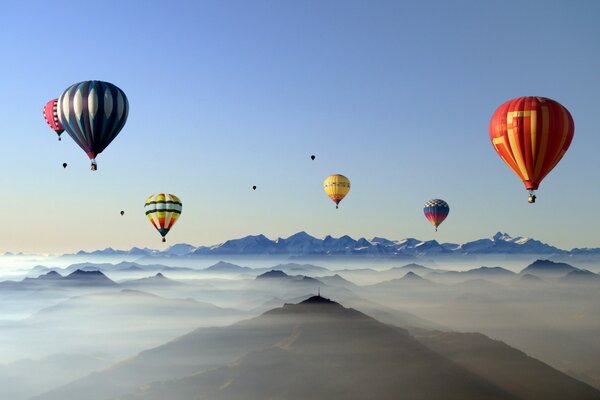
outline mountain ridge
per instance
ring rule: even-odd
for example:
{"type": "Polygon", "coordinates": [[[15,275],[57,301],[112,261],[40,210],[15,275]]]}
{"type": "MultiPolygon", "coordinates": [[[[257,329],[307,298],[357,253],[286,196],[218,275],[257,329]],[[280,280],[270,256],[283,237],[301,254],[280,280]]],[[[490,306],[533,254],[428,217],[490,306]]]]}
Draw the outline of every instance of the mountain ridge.
{"type": "Polygon", "coordinates": [[[574,248],[570,250],[562,249],[532,238],[518,236],[513,237],[506,233],[498,232],[490,237],[471,241],[460,244],[452,243],[440,243],[435,240],[420,240],[412,237],[400,240],[392,240],[376,236],[370,240],[363,237],[355,239],[347,235],[336,238],[330,235],[320,239],[302,231],[285,238],[269,239],[264,234],[252,235],[228,240],[222,243],[210,246],[195,246],[185,243],[175,244],[164,250],[134,247],[129,250],[117,250],[109,248],[87,252],[81,251],[71,254],[64,254],[57,257],[101,257],[168,258],[188,258],[193,257],[247,255],[257,256],[318,257],[353,256],[397,258],[472,256],[511,255],[535,255],[549,257],[600,257],[600,248],[574,248]]]}

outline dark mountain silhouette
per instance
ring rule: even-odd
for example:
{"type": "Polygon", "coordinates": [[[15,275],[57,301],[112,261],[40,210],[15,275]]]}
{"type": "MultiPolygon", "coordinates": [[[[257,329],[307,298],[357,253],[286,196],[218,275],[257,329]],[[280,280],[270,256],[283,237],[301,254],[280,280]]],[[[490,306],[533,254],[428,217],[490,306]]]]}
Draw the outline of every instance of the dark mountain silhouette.
{"type": "Polygon", "coordinates": [[[256,279],[273,279],[271,278],[280,279],[285,279],[292,278],[284,272],[279,270],[271,270],[269,271],[264,273],[256,277],[256,279]]]}
{"type": "Polygon", "coordinates": [[[527,273],[542,277],[546,276],[549,277],[560,277],[565,275],[571,272],[579,269],[570,265],[566,263],[559,262],[555,262],[550,260],[545,260],[539,259],[529,265],[520,272],[522,275],[527,273]]]}
{"type": "Polygon", "coordinates": [[[520,352],[481,335],[453,333],[450,339],[435,331],[419,331],[419,341],[403,329],[381,323],[362,313],[320,296],[313,296],[298,304],[288,304],[269,311],[256,318],[222,328],[206,328],[197,330],[159,347],[145,351],[133,358],[35,398],[41,400],[80,398],[95,400],[116,398],[153,400],[222,399],[378,399],[519,399],[524,400],[577,398],[582,400],[597,399],[600,393],[587,385],[575,380],[520,352]]]}
{"type": "Polygon", "coordinates": [[[72,285],[85,286],[117,286],[117,283],[110,279],[100,271],[89,271],[77,270],[72,273],[64,277],[62,281],[67,282],[72,285]]]}

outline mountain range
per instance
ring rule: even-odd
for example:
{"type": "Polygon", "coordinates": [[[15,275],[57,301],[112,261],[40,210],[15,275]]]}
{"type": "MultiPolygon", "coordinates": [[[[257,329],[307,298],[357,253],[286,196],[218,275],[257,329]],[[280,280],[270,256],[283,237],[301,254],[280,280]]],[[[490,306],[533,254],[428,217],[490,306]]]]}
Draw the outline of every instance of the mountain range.
{"type": "Polygon", "coordinates": [[[305,232],[299,232],[287,238],[270,239],[263,235],[252,235],[237,239],[228,240],[223,243],[211,246],[195,246],[188,244],[176,244],[164,250],[159,250],[135,247],[129,250],[117,250],[110,248],[89,252],[81,251],[60,256],[69,258],[118,257],[131,259],[150,258],[183,258],[206,256],[270,256],[301,257],[360,256],[391,258],[405,257],[443,257],[477,255],[537,255],[549,257],[575,257],[600,258],[600,248],[576,248],[569,250],[562,249],[531,238],[523,237],[513,237],[505,233],[499,232],[490,237],[459,244],[455,243],[440,243],[434,239],[425,241],[413,238],[398,240],[392,240],[380,237],[375,237],[369,240],[365,238],[354,239],[347,235],[336,238],[329,235],[322,239],[314,237],[305,232]]]}

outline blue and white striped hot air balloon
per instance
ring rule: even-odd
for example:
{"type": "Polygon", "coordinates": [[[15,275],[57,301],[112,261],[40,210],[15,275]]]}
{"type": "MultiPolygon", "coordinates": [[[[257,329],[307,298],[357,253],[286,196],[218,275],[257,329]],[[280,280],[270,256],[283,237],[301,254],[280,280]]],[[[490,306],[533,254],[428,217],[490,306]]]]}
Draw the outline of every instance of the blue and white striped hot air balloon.
{"type": "Polygon", "coordinates": [[[62,125],[75,142],[83,149],[91,160],[91,170],[97,170],[95,158],[110,144],[119,133],[127,120],[129,107],[127,97],[121,89],[111,83],[100,81],[85,81],[69,86],[58,99],[57,108],[58,117],[62,125]]]}

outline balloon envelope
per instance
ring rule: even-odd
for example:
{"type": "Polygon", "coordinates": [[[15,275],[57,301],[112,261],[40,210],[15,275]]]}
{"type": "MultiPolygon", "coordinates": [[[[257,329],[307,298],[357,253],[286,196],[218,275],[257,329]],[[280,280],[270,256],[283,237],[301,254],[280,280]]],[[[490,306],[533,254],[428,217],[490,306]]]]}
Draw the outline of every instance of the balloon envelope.
{"type": "Polygon", "coordinates": [[[423,209],[425,216],[437,230],[437,227],[445,220],[449,213],[449,207],[447,203],[443,200],[439,199],[433,199],[426,202],[423,209]]]}
{"type": "Polygon", "coordinates": [[[178,219],[182,210],[182,204],[179,198],[176,195],[160,193],[161,194],[152,195],[147,198],[144,206],[146,215],[152,224],[158,231],[163,238],[163,242],[165,241],[165,237],[178,219]]]}
{"type": "Polygon", "coordinates": [[[53,99],[46,103],[43,109],[43,115],[46,122],[50,127],[53,131],[54,130],[57,134],[60,141],[60,136],[64,129],[62,125],[59,120],[57,110],[57,99],[53,99]]]}
{"type": "Polygon", "coordinates": [[[335,174],[327,177],[324,181],[324,189],[326,193],[332,200],[336,205],[336,207],[349,192],[350,190],[350,180],[343,175],[339,174],[335,174]]]}
{"type": "Polygon", "coordinates": [[[574,122],[568,110],[559,103],[551,99],[540,97],[520,97],[508,101],[500,106],[492,116],[489,128],[489,136],[496,152],[523,182],[527,190],[536,190],[544,178],[560,161],[569,147],[574,136],[574,122]]]}
{"type": "Polygon", "coordinates": [[[127,119],[129,107],[127,98],[122,90],[110,83],[101,81],[84,81],[73,85],[66,89],[58,100],[57,107],[58,117],[65,130],[84,151],[92,161],[93,170],[95,165],[95,157],[103,151],[115,138],[123,127],[127,119]]]}

